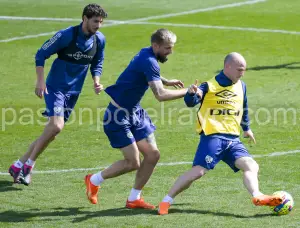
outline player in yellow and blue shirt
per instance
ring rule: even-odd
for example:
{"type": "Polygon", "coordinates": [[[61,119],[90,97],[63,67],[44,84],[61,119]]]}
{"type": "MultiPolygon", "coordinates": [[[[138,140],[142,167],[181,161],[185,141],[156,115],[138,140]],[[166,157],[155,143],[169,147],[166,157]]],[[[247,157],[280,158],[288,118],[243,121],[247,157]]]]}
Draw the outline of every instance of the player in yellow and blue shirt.
{"type": "Polygon", "coordinates": [[[215,167],[221,160],[228,164],[231,169],[236,172],[242,169],[243,175],[244,185],[252,196],[252,202],[258,206],[263,205],[272,206],[279,205],[283,200],[281,195],[265,195],[260,192],[258,181],[258,174],[259,166],[249,153],[239,138],[241,125],[244,132],[244,137],[249,137],[255,144],[255,138],[249,126],[249,117],[248,117],[246,89],[245,83],[240,80],[246,69],[246,62],[243,56],[234,52],[227,55],[224,61],[224,68],[222,72],[215,77],[198,87],[196,83],[190,86],[185,98],[187,106],[192,107],[200,103],[200,107],[197,114],[197,127],[196,131],[200,134],[200,141],[195,156],[192,169],[183,174],[175,183],[163,200],[159,205],[158,214],[163,215],[168,214],[168,210],[176,195],[188,188],[194,181],[200,178],[215,167]]]}

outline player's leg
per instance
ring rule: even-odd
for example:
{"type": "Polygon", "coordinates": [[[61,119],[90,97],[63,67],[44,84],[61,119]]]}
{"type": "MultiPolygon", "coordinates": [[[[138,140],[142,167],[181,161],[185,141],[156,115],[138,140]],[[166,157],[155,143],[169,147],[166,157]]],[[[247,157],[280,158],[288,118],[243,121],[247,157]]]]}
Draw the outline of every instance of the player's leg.
{"type": "Polygon", "coordinates": [[[243,181],[245,186],[249,193],[253,196],[252,201],[256,206],[276,206],[282,203],[284,199],[283,199],[281,195],[267,195],[263,194],[259,191],[258,174],[258,165],[254,159],[250,157],[242,157],[238,159],[237,159],[235,163],[235,166],[243,171],[243,181]]]}
{"type": "Polygon", "coordinates": [[[156,207],[148,203],[144,201],[144,200],[141,196],[143,187],[144,187],[150,178],[157,163],[159,159],[160,155],[159,151],[156,144],[155,138],[152,132],[150,135],[143,139],[138,141],[137,144],[139,150],[143,155],[143,159],[139,168],[137,171],[134,185],[131,191],[126,203],[126,207],[131,209],[138,208],[149,209],[153,209],[156,207]]]}
{"type": "Polygon", "coordinates": [[[268,206],[281,204],[282,200],[280,196],[273,196],[265,195],[260,192],[259,188],[258,175],[259,167],[257,163],[249,154],[247,150],[241,142],[233,142],[228,151],[225,152],[226,156],[223,160],[236,172],[241,169],[243,173],[243,182],[245,187],[252,196],[252,200],[255,205],[268,205],[268,206]]]}
{"type": "Polygon", "coordinates": [[[38,157],[47,147],[55,138],[56,135],[63,129],[64,125],[64,117],[58,116],[51,116],[50,118],[49,116],[49,121],[44,130],[41,136],[35,141],[34,146],[31,152],[29,157],[25,163],[22,168],[22,173],[20,177],[20,182],[24,184],[25,185],[29,185],[31,181],[31,173],[36,161],[38,157]]]}
{"type": "Polygon", "coordinates": [[[140,190],[144,187],[150,178],[156,165],[159,160],[160,156],[160,153],[157,147],[156,140],[154,134],[153,132],[145,138],[137,142],[138,150],[142,153],[143,157],[140,168],[137,170],[134,188],[140,190]]]}
{"type": "Polygon", "coordinates": [[[194,160],[192,169],[191,169],[178,178],[161,203],[160,202],[158,213],[162,215],[168,214],[168,210],[174,199],[178,194],[185,190],[189,188],[194,181],[200,178],[206,174],[210,170],[214,168],[216,164],[220,161],[222,154],[221,140],[219,138],[215,138],[207,136],[201,136],[200,142],[197,149],[194,160]]]}
{"type": "Polygon", "coordinates": [[[120,160],[114,163],[107,168],[95,174],[90,174],[86,175],[85,179],[86,189],[86,193],[89,201],[93,204],[97,204],[98,200],[98,191],[100,187],[100,186],[104,181],[104,180],[116,177],[129,172],[136,170],[140,167],[140,163],[139,152],[137,146],[135,142],[132,142],[134,143],[119,149],[122,151],[124,158],[123,160],[120,160]]]}
{"type": "Polygon", "coordinates": [[[49,120],[41,136],[32,143],[29,147],[26,153],[16,162],[9,168],[9,172],[13,177],[15,182],[21,182],[27,186],[30,182],[30,178],[26,178],[30,174],[33,167],[37,158],[48,145],[62,129],[64,126],[64,113],[65,95],[60,92],[55,92],[48,88],[48,94],[44,95],[46,106],[46,115],[48,116],[49,120]],[[25,178],[28,180],[26,182],[25,178]]]}
{"type": "Polygon", "coordinates": [[[86,189],[87,196],[91,203],[96,204],[97,202],[97,198],[98,190],[103,181],[107,179],[116,177],[125,173],[136,170],[140,167],[139,151],[133,135],[130,130],[130,124],[128,120],[129,118],[126,113],[119,112],[117,108],[110,104],[107,109],[104,116],[104,130],[113,148],[119,149],[123,152],[124,159],[117,161],[107,168],[95,174],[90,174],[85,177],[86,189]]]}

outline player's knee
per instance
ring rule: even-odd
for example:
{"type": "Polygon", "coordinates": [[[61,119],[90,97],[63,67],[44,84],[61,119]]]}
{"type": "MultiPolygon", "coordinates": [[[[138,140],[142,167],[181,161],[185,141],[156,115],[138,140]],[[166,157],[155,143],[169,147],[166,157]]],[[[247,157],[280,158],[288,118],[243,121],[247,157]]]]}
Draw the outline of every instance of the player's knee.
{"type": "Polygon", "coordinates": [[[200,166],[194,166],[192,169],[192,171],[190,175],[190,179],[193,181],[194,181],[200,178],[206,174],[207,170],[204,168],[200,166]]]}
{"type": "MultiPolygon", "coordinates": [[[[60,133],[62,130],[64,126],[64,123],[52,123],[49,127],[49,128],[51,132],[54,136],[56,135],[60,133]]],[[[55,137],[53,139],[54,141],[55,137]]]]}
{"type": "Polygon", "coordinates": [[[257,172],[256,173],[259,171],[259,167],[258,163],[252,158],[250,157],[247,157],[243,158],[242,169],[245,171],[257,172]]]}
{"type": "Polygon", "coordinates": [[[137,159],[133,159],[131,160],[125,160],[126,162],[125,168],[128,172],[138,170],[140,167],[140,161],[139,159],[135,160],[137,159]]]}
{"type": "Polygon", "coordinates": [[[157,162],[158,162],[160,158],[160,154],[159,150],[156,149],[154,150],[147,154],[148,155],[143,158],[147,161],[147,163],[153,164],[157,164],[157,162]]]}
{"type": "Polygon", "coordinates": [[[249,169],[253,172],[254,172],[258,173],[259,169],[259,167],[258,163],[254,160],[252,158],[252,161],[248,163],[251,163],[249,165],[249,169]]]}

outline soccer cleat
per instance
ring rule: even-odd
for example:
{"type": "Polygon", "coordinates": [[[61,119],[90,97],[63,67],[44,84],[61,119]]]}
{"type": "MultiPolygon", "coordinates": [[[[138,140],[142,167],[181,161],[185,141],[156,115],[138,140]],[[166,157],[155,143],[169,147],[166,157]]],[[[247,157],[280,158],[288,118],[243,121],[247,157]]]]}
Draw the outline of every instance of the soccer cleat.
{"type": "Polygon", "coordinates": [[[14,179],[14,183],[20,183],[19,177],[20,179],[21,168],[17,168],[14,164],[12,165],[11,165],[8,171],[9,173],[13,178],[14,179]]]}
{"type": "Polygon", "coordinates": [[[27,186],[31,183],[31,175],[33,167],[31,166],[29,166],[25,164],[24,165],[22,168],[22,171],[19,178],[20,182],[21,183],[27,186]]]}
{"type": "Polygon", "coordinates": [[[96,186],[91,183],[90,179],[92,175],[93,174],[89,174],[85,176],[86,193],[88,200],[93,204],[97,204],[98,198],[98,191],[100,187],[101,186],[96,186]]]}
{"type": "Polygon", "coordinates": [[[128,201],[127,199],[126,204],[126,208],[133,209],[139,208],[142,209],[155,209],[155,206],[145,202],[143,198],[139,199],[132,201],[128,201]]]}
{"type": "Polygon", "coordinates": [[[255,204],[257,206],[276,206],[280,205],[283,201],[284,200],[282,196],[278,195],[259,195],[261,196],[253,197],[252,200],[253,204],[255,204]]]}
{"type": "Polygon", "coordinates": [[[159,205],[158,214],[160,215],[164,215],[168,214],[168,210],[170,206],[170,203],[166,202],[161,202],[159,205]]]}

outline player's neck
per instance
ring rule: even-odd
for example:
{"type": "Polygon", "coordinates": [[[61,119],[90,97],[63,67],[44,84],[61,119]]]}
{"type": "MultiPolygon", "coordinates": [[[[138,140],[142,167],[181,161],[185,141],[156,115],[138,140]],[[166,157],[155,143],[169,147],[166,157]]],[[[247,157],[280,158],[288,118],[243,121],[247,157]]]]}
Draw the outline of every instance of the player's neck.
{"type": "Polygon", "coordinates": [[[81,27],[83,33],[86,37],[90,37],[92,34],[89,33],[87,28],[83,23],[81,27]]]}

